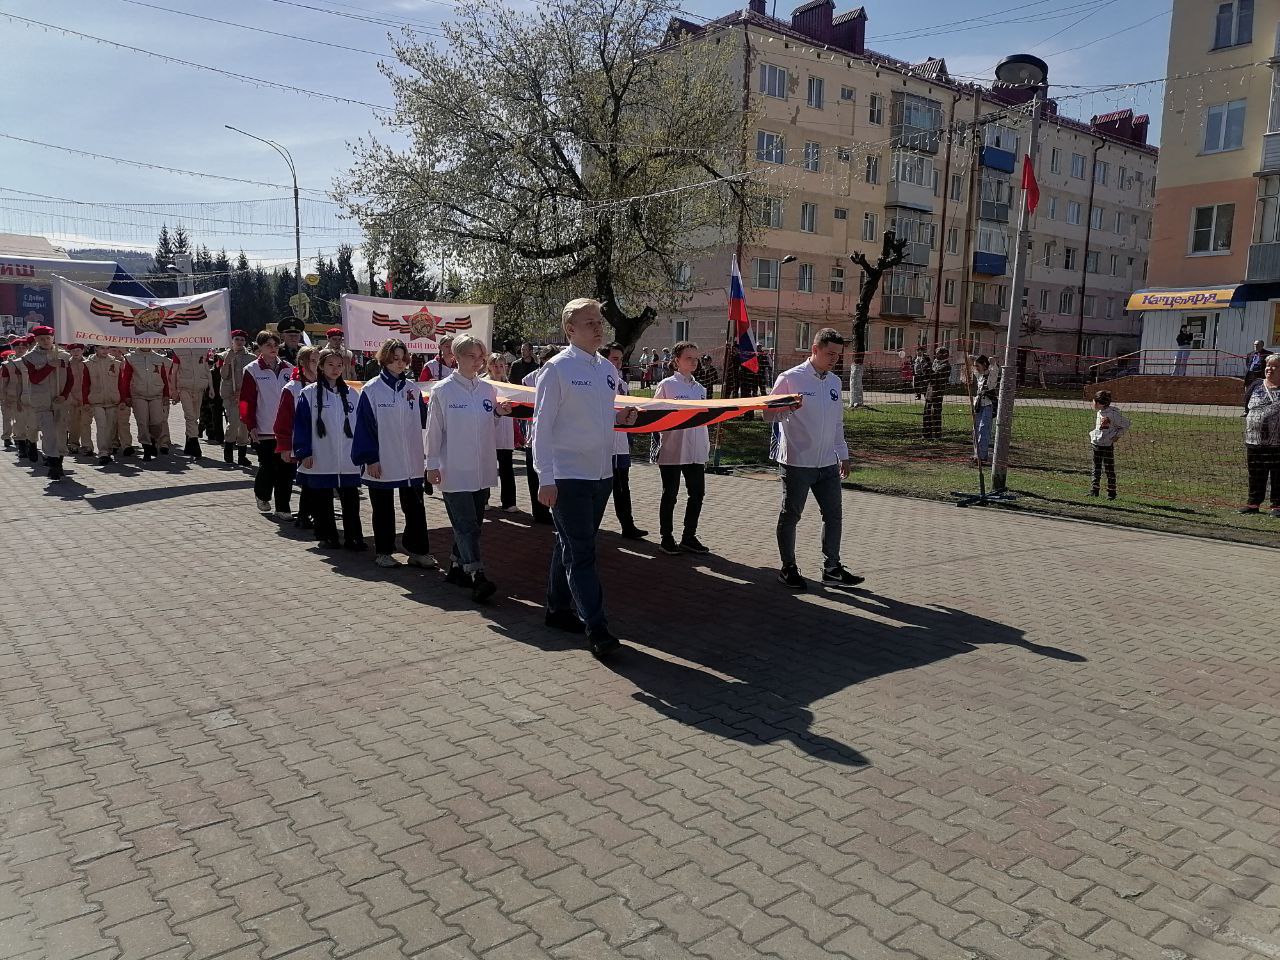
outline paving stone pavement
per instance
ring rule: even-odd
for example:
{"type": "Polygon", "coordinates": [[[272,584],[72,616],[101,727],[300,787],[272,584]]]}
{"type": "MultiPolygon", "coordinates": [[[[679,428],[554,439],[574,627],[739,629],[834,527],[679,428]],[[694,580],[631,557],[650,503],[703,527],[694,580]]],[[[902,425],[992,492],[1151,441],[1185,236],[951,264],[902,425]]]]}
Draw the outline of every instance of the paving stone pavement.
{"type": "MultiPolygon", "coordinates": [[[[702,535],[715,555],[673,558],[619,537],[611,515],[600,545],[612,622],[631,649],[607,666],[542,627],[539,609],[550,533],[521,514],[493,514],[483,536],[499,601],[481,611],[432,572],[377,570],[368,555],[328,554],[254,510],[246,472],[217,465],[96,468],[77,461],[67,482],[50,486],[6,454],[0,462],[0,817],[0,959],[194,958],[580,960],[714,958],[997,960],[1020,958],[1223,960],[1280,956],[1280,811],[1274,550],[847,492],[845,561],[868,577],[867,590],[790,595],[774,583],[775,482],[711,477],[702,535]]],[[[656,528],[656,474],[640,467],[632,480],[638,514],[656,528]]],[[[428,501],[434,553],[445,556],[449,539],[439,498],[428,501]]],[[[817,570],[817,518],[803,520],[802,566],[817,570]]]]}

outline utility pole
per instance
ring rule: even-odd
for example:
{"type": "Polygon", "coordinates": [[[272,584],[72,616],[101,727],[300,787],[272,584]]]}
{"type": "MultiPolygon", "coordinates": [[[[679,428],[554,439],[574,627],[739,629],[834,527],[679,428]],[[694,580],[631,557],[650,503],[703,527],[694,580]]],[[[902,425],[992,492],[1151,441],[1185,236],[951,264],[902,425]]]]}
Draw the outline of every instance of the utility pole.
{"type": "Polygon", "coordinates": [[[1085,299],[1088,283],[1088,262],[1091,249],[1091,237],[1093,226],[1093,211],[1097,180],[1096,168],[1099,151],[1107,145],[1103,140],[1093,146],[1090,168],[1089,167],[1090,183],[1088,198],[1086,230],[1081,267],[1081,278],[1079,290],[1078,322],[1074,368],[1077,375],[1080,371],[1081,356],[1083,349],[1085,314],[1085,299]]]}
{"type": "MultiPolygon", "coordinates": [[[[975,91],[974,98],[974,118],[970,127],[970,162],[965,229],[962,258],[962,274],[959,331],[962,343],[967,354],[967,338],[971,323],[973,287],[973,254],[977,217],[980,206],[980,168],[981,142],[984,134],[986,118],[981,115],[981,94],[975,91]]],[[[937,331],[935,331],[934,350],[939,344],[937,331]]]]}
{"type": "Polygon", "coordinates": [[[946,131],[947,138],[942,179],[940,222],[937,235],[939,255],[937,279],[933,309],[933,338],[936,345],[939,336],[940,320],[944,283],[944,273],[946,250],[946,231],[950,184],[950,173],[955,131],[955,109],[962,95],[958,92],[953,95],[946,131]]]}
{"type": "Polygon", "coordinates": [[[293,187],[293,201],[295,226],[295,252],[296,256],[295,267],[295,296],[303,296],[301,265],[300,210],[299,191],[295,164],[288,150],[278,143],[274,141],[254,135],[228,124],[224,124],[225,128],[269,145],[284,158],[290,170],[293,187]]]}

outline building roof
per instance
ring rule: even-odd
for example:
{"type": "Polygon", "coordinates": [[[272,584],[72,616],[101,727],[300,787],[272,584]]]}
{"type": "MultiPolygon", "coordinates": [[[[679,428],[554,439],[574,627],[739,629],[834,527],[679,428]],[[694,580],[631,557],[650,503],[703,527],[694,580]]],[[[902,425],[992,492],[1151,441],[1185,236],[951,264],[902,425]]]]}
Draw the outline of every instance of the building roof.
{"type": "Polygon", "coordinates": [[[834,6],[834,0],[808,0],[810,1],[794,9],[792,12],[793,17],[809,10],[828,5],[834,6]]]}
{"type": "Polygon", "coordinates": [[[46,237],[9,234],[0,234],[0,256],[66,260],[70,259],[65,251],[55,246],[46,237]]]}
{"type": "Polygon", "coordinates": [[[833,20],[833,25],[837,25],[860,18],[865,20],[867,17],[864,7],[859,7],[837,16],[833,20]]]}
{"type": "Polygon", "coordinates": [[[931,58],[912,67],[911,72],[922,78],[930,80],[950,80],[944,58],[931,58]]]}

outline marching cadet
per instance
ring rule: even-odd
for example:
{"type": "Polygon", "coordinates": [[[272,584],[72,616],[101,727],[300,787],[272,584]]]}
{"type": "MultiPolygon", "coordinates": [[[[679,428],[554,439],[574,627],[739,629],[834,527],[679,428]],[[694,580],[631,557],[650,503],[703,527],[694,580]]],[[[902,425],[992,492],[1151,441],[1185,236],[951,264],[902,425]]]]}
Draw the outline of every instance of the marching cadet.
{"type": "MultiPolygon", "coordinates": [[[[276,443],[275,449],[292,481],[296,474],[297,465],[292,453],[294,420],[296,403],[302,389],[316,381],[320,351],[312,346],[303,346],[298,352],[297,362],[290,379],[282,391],[273,426],[276,443]]],[[[294,524],[304,530],[312,527],[314,514],[310,487],[302,485],[299,494],[299,507],[294,524]]]]}
{"type": "Polygon", "coordinates": [[[450,567],[445,581],[471,588],[473,602],[486,602],[498,588],[486,575],[480,553],[481,527],[491,488],[498,484],[497,465],[498,417],[510,415],[510,401],[499,401],[492,383],[479,377],[486,364],[487,348],[481,340],[464,335],[455,341],[456,371],[434,386],[427,412],[426,441],[426,474],[428,482],[440,485],[454,535],[450,567]]]}
{"type": "Polygon", "coordinates": [[[70,355],[54,345],[54,331],[52,327],[41,325],[32,330],[36,344],[20,361],[21,384],[21,400],[24,410],[28,411],[41,442],[41,448],[48,466],[48,478],[55,481],[64,478],[63,459],[66,453],[67,417],[67,401],[72,385],[70,355]]]}
{"type": "Polygon", "coordinates": [[[303,489],[309,491],[316,535],[323,545],[357,551],[365,549],[360,513],[360,468],[353,463],[351,454],[356,416],[354,393],[342,375],[346,360],[342,353],[327,348],[320,351],[317,381],[302,388],[293,417],[292,453],[298,464],[298,480],[303,489]],[[343,540],[339,542],[333,503],[335,489],[342,505],[343,540]]]}
{"type": "Polygon", "coordinates": [[[18,366],[22,356],[28,351],[27,337],[16,337],[10,344],[10,349],[0,362],[0,407],[3,411],[3,436],[5,449],[11,449],[16,445],[20,457],[25,457],[27,452],[25,434],[21,428],[20,407],[21,376],[18,366]]]}
{"type": "Polygon", "coordinates": [[[169,436],[167,423],[169,402],[171,398],[167,358],[150,347],[140,346],[125,355],[120,391],[122,401],[132,409],[145,462],[154,459],[157,454],[167,455],[169,448],[169,436]]]}
{"type": "MultiPolygon", "coordinates": [[[[659,466],[662,488],[659,512],[660,516],[661,552],[672,555],[684,552],[704,554],[710,550],[697,539],[697,527],[705,495],[705,464],[709,454],[709,436],[706,426],[696,426],[680,430],[664,431],[657,434],[658,444],[654,459],[659,466]],[[682,537],[678,544],[674,538],[674,513],[682,476],[687,494],[682,537]]],[[[654,399],[703,400],[707,398],[706,388],[694,378],[699,362],[698,346],[683,340],[674,346],[671,357],[675,372],[661,381],[653,392],[654,399]]]]}
{"type": "Polygon", "coordinates": [[[344,343],[345,335],[341,327],[333,327],[326,331],[327,342],[326,349],[339,355],[343,361],[342,378],[348,380],[354,380],[357,376],[357,368],[354,353],[345,347],[344,343]]]}
{"type": "Polygon", "coordinates": [[[407,380],[410,357],[407,345],[400,339],[387,339],[378,351],[379,375],[364,384],[357,405],[357,415],[351,454],[352,462],[363,467],[363,482],[369,489],[374,525],[376,564],[382,568],[400,566],[394,556],[396,533],[393,491],[397,491],[405,522],[403,544],[410,565],[433,570],[438,564],[430,553],[423,492],[425,461],[423,433],[427,408],[416,383],[407,380]]]}
{"type": "Polygon", "coordinates": [[[247,335],[243,330],[238,329],[231,332],[231,347],[219,355],[220,391],[227,423],[223,445],[225,463],[233,464],[233,454],[238,454],[237,462],[241,466],[252,466],[246,452],[249,439],[248,428],[240,416],[239,399],[244,377],[244,369],[257,358],[246,349],[247,335]]]}
{"type": "Polygon", "coordinates": [[[118,452],[128,457],[135,453],[129,425],[129,405],[124,401],[121,390],[125,364],[122,351],[118,346],[98,348],[85,364],[82,374],[82,404],[92,411],[95,428],[98,466],[105,466],[113,462],[113,455],[118,452]]]}
{"type": "Polygon", "coordinates": [[[193,460],[199,460],[202,456],[199,437],[201,406],[206,396],[212,395],[212,378],[206,350],[200,348],[176,350],[171,375],[171,382],[174,386],[183,411],[186,437],[183,454],[193,460]]]}
{"type": "Polygon", "coordinates": [[[67,449],[73,455],[78,454],[89,455],[93,454],[91,433],[92,417],[92,408],[83,402],[83,388],[84,368],[87,361],[85,357],[85,343],[72,343],[66,347],[69,354],[72,378],[72,388],[68,400],[68,432],[67,449]]]}
{"type": "Polygon", "coordinates": [[[258,509],[263,514],[271,513],[273,498],[276,517],[282,520],[294,519],[289,509],[292,492],[293,466],[283,462],[276,451],[275,420],[282,394],[293,373],[293,366],[279,357],[281,341],[279,335],[263,330],[256,338],[258,354],[254,362],[244,368],[239,398],[240,418],[248,427],[260,461],[253,485],[258,509]]]}

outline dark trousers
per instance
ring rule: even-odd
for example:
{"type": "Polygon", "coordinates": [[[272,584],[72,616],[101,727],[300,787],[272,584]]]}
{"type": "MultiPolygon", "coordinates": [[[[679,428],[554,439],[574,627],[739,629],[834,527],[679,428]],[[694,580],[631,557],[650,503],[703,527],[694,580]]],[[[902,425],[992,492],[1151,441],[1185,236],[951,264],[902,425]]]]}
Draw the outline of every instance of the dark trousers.
{"type": "Polygon", "coordinates": [[[705,468],[703,464],[683,464],[679,465],[659,465],[662,487],[660,505],[660,532],[663,539],[673,535],[674,513],[682,475],[684,479],[687,495],[683,532],[684,539],[696,537],[697,527],[705,495],[705,468]]]}
{"type": "MultiPolygon", "coordinates": [[[[403,540],[404,550],[410,554],[426,554],[429,548],[423,489],[419,486],[407,486],[397,488],[369,487],[375,542],[375,552],[379,555],[395,553],[396,527],[393,494],[398,488],[400,505],[405,521],[403,540]]],[[[346,507],[344,502],[344,525],[346,507]]]]}
{"type": "Polygon", "coordinates": [[[540,503],[537,497],[539,485],[539,477],[533,466],[532,448],[527,448],[525,452],[525,465],[526,477],[531,500],[531,512],[536,520],[550,521],[552,517],[551,511],[540,503]]]}
{"type": "Polygon", "coordinates": [[[613,461],[613,468],[612,491],[615,513],[623,531],[630,531],[636,527],[633,516],[629,480],[629,473],[631,458],[629,454],[615,454],[613,461]]]}
{"type": "Polygon", "coordinates": [[[481,531],[490,492],[487,488],[479,491],[459,492],[444,492],[443,498],[454,536],[450,556],[451,568],[459,567],[469,575],[484,570],[480,554],[480,543],[481,531]]]}
{"type": "Polygon", "coordinates": [[[1112,496],[1116,495],[1116,476],[1114,452],[1114,447],[1109,445],[1105,446],[1094,444],[1092,448],[1093,452],[1093,463],[1091,491],[1096,494],[1099,490],[1101,475],[1105,471],[1107,482],[1108,495],[1112,496]]]}
{"type": "Polygon", "coordinates": [[[253,482],[256,499],[267,501],[273,500],[276,511],[289,511],[295,468],[294,464],[284,462],[276,451],[276,441],[274,436],[258,441],[256,448],[260,462],[253,482]]]}
{"type": "Polygon", "coordinates": [[[942,431],[943,394],[939,391],[935,393],[927,393],[924,406],[923,417],[923,436],[927,439],[941,439],[942,431]]]}
{"type": "Polygon", "coordinates": [[[1280,508],[1280,447],[1253,445],[1246,445],[1246,456],[1249,491],[1248,505],[1261,507],[1267,491],[1268,480],[1270,484],[1270,504],[1272,508],[1280,508]]]}
{"type": "MultiPolygon", "coordinates": [[[[299,501],[297,515],[299,519],[306,520],[314,520],[315,514],[315,508],[316,492],[312,487],[300,486],[299,491],[299,501]]],[[[296,464],[293,464],[294,472],[296,477],[296,464]]]]}
{"type": "Polygon", "coordinates": [[[500,488],[500,506],[504,508],[516,505],[516,488],[513,459],[513,450],[498,449],[497,454],[497,460],[500,488]]]}
{"type": "Polygon", "coordinates": [[[574,610],[590,631],[603,629],[607,623],[602,588],[596,567],[596,536],[612,490],[612,480],[571,480],[557,480],[557,501],[552,513],[556,535],[550,566],[546,602],[548,611],[574,610]]]}
{"type": "MultiPolygon", "coordinates": [[[[334,508],[335,490],[303,487],[303,493],[308,497],[317,537],[322,540],[336,540],[338,534],[334,508]]],[[[343,525],[343,540],[349,544],[363,541],[362,521],[360,514],[360,496],[358,487],[341,487],[335,492],[341,504],[343,525]]]]}
{"type": "Polygon", "coordinates": [[[825,572],[841,567],[840,552],[842,525],[842,487],[838,464],[828,466],[817,468],[789,466],[782,466],[783,502],[776,529],[780,557],[783,567],[796,566],[796,530],[810,492],[814,493],[822,518],[822,548],[825,572]]]}

